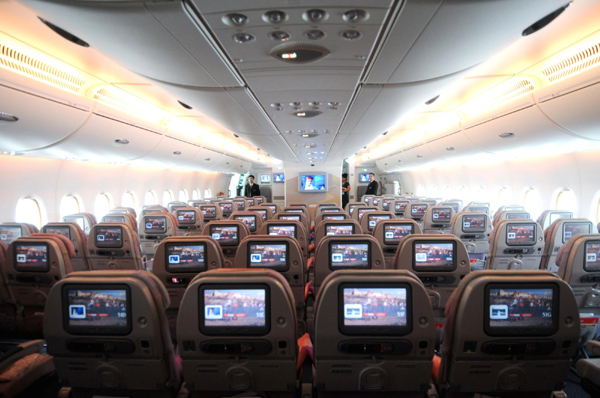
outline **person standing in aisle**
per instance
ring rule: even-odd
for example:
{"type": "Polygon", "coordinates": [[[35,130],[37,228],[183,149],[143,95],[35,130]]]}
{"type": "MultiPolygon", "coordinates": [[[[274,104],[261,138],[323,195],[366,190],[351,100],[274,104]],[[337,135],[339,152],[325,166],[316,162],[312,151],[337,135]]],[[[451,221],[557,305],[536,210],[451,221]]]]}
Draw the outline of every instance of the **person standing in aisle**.
{"type": "Polygon", "coordinates": [[[254,177],[253,175],[249,175],[248,180],[248,184],[246,184],[244,191],[244,196],[247,197],[261,196],[259,185],[254,183],[254,177]]]}
{"type": "Polygon", "coordinates": [[[378,182],[375,179],[375,175],[374,173],[370,173],[369,178],[370,176],[370,181],[367,187],[367,189],[365,193],[367,195],[376,195],[378,194],[379,186],[378,182]]]}
{"type": "Polygon", "coordinates": [[[343,172],[342,177],[342,209],[345,209],[347,204],[349,203],[349,191],[351,190],[351,186],[350,185],[347,181],[348,174],[343,172]]]}

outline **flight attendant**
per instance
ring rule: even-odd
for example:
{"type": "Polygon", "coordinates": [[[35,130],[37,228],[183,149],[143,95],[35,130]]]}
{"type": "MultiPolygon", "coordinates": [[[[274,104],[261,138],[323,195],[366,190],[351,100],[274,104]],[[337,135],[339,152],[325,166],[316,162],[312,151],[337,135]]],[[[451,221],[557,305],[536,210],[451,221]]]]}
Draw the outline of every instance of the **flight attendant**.
{"type": "Polygon", "coordinates": [[[259,185],[254,183],[254,177],[255,176],[251,175],[248,178],[248,183],[245,187],[244,192],[244,196],[247,197],[261,196],[259,185]]]}
{"type": "Polygon", "coordinates": [[[342,174],[342,209],[345,209],[346,206],[349,202],[349,192],[351,189],[351,187],[347,180],[347,173],[343,173],[345,174],[342,174]]]}
{"type": "Polygon", "coordinates": [[[375,179],[375,174],[371,172],[369,176],[370,180],[370,181],[367,187],[367,189],[365,193],[367,195],[376,195],[378,194],[379,186],[378,182],[375,179]]]}

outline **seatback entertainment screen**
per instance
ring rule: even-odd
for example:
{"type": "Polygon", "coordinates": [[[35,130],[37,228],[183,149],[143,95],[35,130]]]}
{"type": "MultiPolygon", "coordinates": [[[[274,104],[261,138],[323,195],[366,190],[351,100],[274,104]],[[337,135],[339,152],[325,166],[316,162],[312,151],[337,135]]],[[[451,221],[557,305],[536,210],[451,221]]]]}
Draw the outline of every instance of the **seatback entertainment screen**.
{"type": "Polygon", "coordinates": [[[296,226],[292,225],[269,225],[268,228],[268,234],[270,235],[281,236],[290,236],[295,238],[296,236],[295,232],[296,226]]]}
{"type": "Polygon", "coordinates": [[[386,223],[384,226],[384,244],[389,245],[395,245],[399,243],[406,236],[414,233],[413,224],[398,224],[386,223]]]}
{"type": "Polygon", "coordinates": [[[413,262],[413,270],[419,272],[452,271],[456,269],[455,254],[456,245],[455,242],[444,242],[440,241],[422,242],[415,241],[413,244],[414,261],[413,262]]]}
{"type": "Polygon", "coordinates": [[[144,217],[145,223],[145,234],[162,233],[166,233],[167,229],[166,222],[166,216],[151,216],[149,215],[144,217]]]}
{"type": "Polygon", "coordinates": [[[536,242],[536,224],[508,224],[506,228],[506,244],[509,246],[517,246],[534,245],[536,242]]]}
{"type": "Polygon", "coordinates": [[[14,264],[15,270],[19,272],[48,272],[50,269],[49,254],[49,248],[47,243],[24,243],[14,242],[14,249],[15,260],[14,264]]]}
{"type": "Polygon", "coordinates": [[[285,271],[289,268],[287,260],[288,260],[288,246],[287,242],[281,243],[272,242],[272,243],[257,244],[251,243],[248,244],[248,252],[249,258],[248,264],[249,268],[269,268],[280,271],[285,271]]]}
{"type": "Polygon", "coordinates": [[[131,329],[131,314],[129,292],[129,288],[123,285],[104,287],[102,285],[77,287],[66,284],[63,288],[63,305],[66,315],[63,322],[66,331],[73,334],[100,335],[121,335],[129,333],[131,329]]]}
{"type": "Polygon", "coordinates": [[[236,225],[228,226],[230,225],[214,225],[210,227],[210,233],[213,239],[217,240],[222,245],[238,245],[238,234],[239,236],[238,226],[236,225]]]}
{"type": "Polygon", "coordinates": [[[339,242],[330,242],[330,267],[332,270],[344,268],[370,268],[370,244],[367,242],[364,243],[354,242],[343,243],[339,242]]]}
{"type": "Polygon", "coordinates": [[[166,270],[173,273],[186,272],[201,272],[206,270],[206,262],[205,255],[206,247],[204,243],[195,243],[191,244],[187,243],[170,243],[165,245],[166,261],[166,270]]]}

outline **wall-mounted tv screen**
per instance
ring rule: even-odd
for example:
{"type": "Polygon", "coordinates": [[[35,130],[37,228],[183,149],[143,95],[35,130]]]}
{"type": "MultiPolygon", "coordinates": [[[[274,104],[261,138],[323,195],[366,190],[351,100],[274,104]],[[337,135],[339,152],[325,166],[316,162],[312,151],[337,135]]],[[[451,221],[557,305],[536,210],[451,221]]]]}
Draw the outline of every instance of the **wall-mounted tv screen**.
{"type": "Polygon", "coordinates": [[[411,289],[409,284],[353,284],[345,283],[340,286],[339,296],[339,328],[342,333],[351,335],[355,334],[378,335],[391,335],[400,336],[408,334],[412,330],[411,317],[411,289]]]}
{"type": "Polygon", "coordinates": [[[263,335],[268,333],[270,329],[270,298],[268,286],[264,285],[231,286],[225,285],[204,285],[199,288],[200,310],[199,319],[201,332],[206,335],[263,335]]]}
{"type": "Polygon", "coordinates": [[[48,257],[48,252],[49,248],[47,243],[25,243],[15,242],[14,249],[15,260],[14,265],[15,270],[19,272],[48,272],[50,269],[50,263],[48,257]]]}
{"type": "Polygon", "coordinates": [[[200,272],[206,270],[205,249],[205,243],[170,243],[165,245],[166,261],[166,270],[173,273],[186,272],[200,272]]]}
{"type": "Polygon", "coordinates": [[[129,333],[132,327],[131,316],[131,300],[129,287],[125,285],[65,285],[62,292],[63,296],[63,328],[69,333],[78,335],[124,335],[129,333]]]}
{"type": "Polygon", "coordinates": [[[360,173],[359,176],[359,183],[369,183],[370,181],[370,174],[368,173],[360,173]]]}
{"type": "Polygon", "coordinates": [[[509,246],[523,246],[534,245],[536,242],[536,223],[530,224],[508,224],[506,228],[506,244],[509,246]]]}
{"type": "Polygon", "coordinates": [[[271,182],[271,174],[260,174],[260,182],[263,184],[270,184],[271,182]]]}
{"type": "Polygon", "coordinates": [[[274,173],[273,176],[273,181],[276,183],[281,183],[285,182],[285,177],[284,173],[274,173]]]}
{"type": "Polygon", "coordinates": [[[327,177],[326,173],[300,173],[298,181],[299,181],[299,186],[298,191],[304,193],[309,193],[323,191],[327,191],[327,177]]]}
{"type": "Polygon", "coordinates": [[[485,315],[484,328],[487,335],[494,336],[532,335],[547,336],[555,333],[558,327],[558,286],[553,284],[490,284],[485,287],[485,315]]]}

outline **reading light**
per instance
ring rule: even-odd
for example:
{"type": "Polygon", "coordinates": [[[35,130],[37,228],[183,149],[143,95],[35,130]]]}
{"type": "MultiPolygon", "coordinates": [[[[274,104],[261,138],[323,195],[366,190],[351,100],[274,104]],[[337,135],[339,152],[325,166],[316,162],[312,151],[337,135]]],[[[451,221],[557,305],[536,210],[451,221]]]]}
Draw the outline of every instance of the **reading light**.
{"type": "Polygon", "coordinates": [[[344,20],[351,22],[357,21],[359,17],[359,11],[355,9],[345,12],[343,16],[344,20]]]}
{"type": "Polygon", "coordinates": [[[313,29],[315,30],[310,30],[306,32],[305,31],[305,36],[310,40],[318,40],[322,39],[326,36],[325,32],[322,31],[317,29],[313,29]]]}
{"type": "Polygon", "coordinates": [[[279,23],[283,21],[285,18],[285,13],[281,11],[275,10],[273,11],[269,11],[264,14],[263,19],[267,22],[275,23],[279,23]]]}
{"type": "Polygon", "coordinates": [[[351,41],[359,39],[362,37],[362,33],[358,31],[354,30],[349,30],[342,33],[342,35],[343,39],[351,41]]]}
{"type": "Polygon", "coordinates": [[[237,42],[237,43],[244,44],[249,43],[255,41],[255,36],[251,34],[247,33],[238,33],[233,36],[233,40],[237,42]]]}
{"type": "Polygon", "coordinates": [[[234,14],[228,14],[229,19],[233,25],[237,26],[241,26],[247,22],[247,16],[242,14],[236,13],[232,13],[234,14]]]}
{"type": "Polygon", "coordinates": [[[305,63],[314,61],[327,55],[331,52],[326,48],[314,45],[308,42],[284,42],[274,47],[269,53],[272,56],[279,60],[292,63],[305,63]]]}
{"type": "Polygon", "coordinates": [[[324,10],[318,9],[312,9],[307,11],[305,15],[307,16],[310,21],[315,22],[322,20],[325,16],[326,14],[324,10]]]}
{"type": "Polygon", "coordinates": [[[173,154],[174,156],[178,156],[182,154],[182,152],[180,151],[174,151],[173,154]]]}
{"type": "Polygon", "coordinates": [[[279,41],[285,41],[289,40],[291,36],[288,32],[282,31],[273,31],[275,32],[271,32],[270,35],[269,35],[272,40],[279,41]]]}
{"type": "Polygon", "coordinates": [[[292,53],[283,53],[280,55],[282,59],[295,59],[297,58],[297,54],[294,52],[290,52],[292,53]]]}

